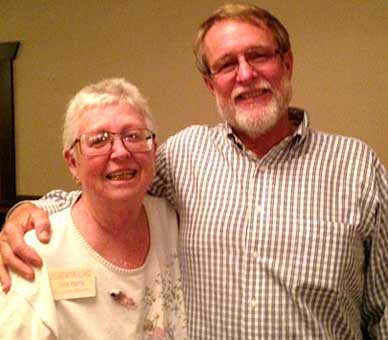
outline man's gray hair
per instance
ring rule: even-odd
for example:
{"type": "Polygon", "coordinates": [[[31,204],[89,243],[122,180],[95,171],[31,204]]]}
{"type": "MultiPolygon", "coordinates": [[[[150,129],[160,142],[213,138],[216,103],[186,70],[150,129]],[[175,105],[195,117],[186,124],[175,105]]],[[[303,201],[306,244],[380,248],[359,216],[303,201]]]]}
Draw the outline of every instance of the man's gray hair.
{"type": "Polygon", "coordinates": [[[218,22],[229,19],[239,21],[250,23],[254,25],[260,25],[265,24],[272,32],[278,45],[278,49],[282,54],[286,52],[290,49],[290,44],[289,35],[286,29],[279,20],[267,11],[254,5],[242,4],[225,4],[214,11],[212,15],[205,20],[199,27],[194,44],[194,52],[196,59],[196,64],[198,69],[203,75],[207,76],[211,73],[209,67],[204,50],[204,40],[211,27],[218,22]]]}

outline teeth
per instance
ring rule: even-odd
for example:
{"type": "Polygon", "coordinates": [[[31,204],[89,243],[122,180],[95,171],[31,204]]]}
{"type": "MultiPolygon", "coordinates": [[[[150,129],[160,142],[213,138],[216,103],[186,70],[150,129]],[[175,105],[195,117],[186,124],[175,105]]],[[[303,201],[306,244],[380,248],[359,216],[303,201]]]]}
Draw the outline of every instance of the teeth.
{"type": "Polygon", "coordinates": [[[268,90],[266,89],[262,89],[264,90],[259,90],[250,92],[242,93],[238,96],[238,98],[243,99],[248,99],[256,97],[261,95],[267,93],[268,90]]]}
{"type": "Polygon", "coordinates": [[[136,175],[137,171],[135,170],[132,170],[130,171],[117,172],[113,173],[107,175],[107,178],[111,180],[127,180],[132,178],[136,175]]]}

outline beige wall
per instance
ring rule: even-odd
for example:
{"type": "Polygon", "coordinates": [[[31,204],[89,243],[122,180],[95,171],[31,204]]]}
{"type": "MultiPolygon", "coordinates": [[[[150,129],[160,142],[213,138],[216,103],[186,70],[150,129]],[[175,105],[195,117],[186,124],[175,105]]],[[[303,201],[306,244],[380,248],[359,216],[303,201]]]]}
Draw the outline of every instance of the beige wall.
{"type": "MultiPolygon", "coordinates": [[[[122,76],[137,84],[149,100],[159,125],[159,134],[162,140],[187,125],[199,123],[215,123],[218,119],[212,97],[207,92],[194,66],[191,45],[198,23],[223,1],[144,0],[110,1],[0,0],[0,42],[20,40],[21,46],[14,64],[15,76],[16,149],[17,153],[17,194],[42,194],[53,188],[72,188],[72,182],[61,156],[61,135],[62,115],[67,102],[80,87],[107,77],[122,76]]],[[[294,88],[293,105],[301,106],[310,111],[313,127],[323,130],[358,137],[370,144],[377,152],[384,164],[388,167],[388,153],[386,131],[388,127],[387,101],[388,85],[388,42],[388,2],[384,0],[352,0],[332,1],[312,0],[294,1],[274,0],[255,2],[268,9],[282,20],[290,32],[295,59],[293,82],[294,88]]]]}

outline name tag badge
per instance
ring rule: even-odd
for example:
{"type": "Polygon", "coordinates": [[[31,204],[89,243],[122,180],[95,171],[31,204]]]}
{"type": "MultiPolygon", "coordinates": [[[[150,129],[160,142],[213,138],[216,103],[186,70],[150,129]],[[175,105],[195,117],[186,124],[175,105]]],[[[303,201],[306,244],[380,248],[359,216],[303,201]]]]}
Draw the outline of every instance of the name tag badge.
{"type": "Polygon", "coordinates": [[[78,267],[76,268],[52,268],[48,270],[52,292],[54,296],[54,300],[70,299],[74,299],[92,297],[96,296],[95,273],[91,269],[78,267]]]}

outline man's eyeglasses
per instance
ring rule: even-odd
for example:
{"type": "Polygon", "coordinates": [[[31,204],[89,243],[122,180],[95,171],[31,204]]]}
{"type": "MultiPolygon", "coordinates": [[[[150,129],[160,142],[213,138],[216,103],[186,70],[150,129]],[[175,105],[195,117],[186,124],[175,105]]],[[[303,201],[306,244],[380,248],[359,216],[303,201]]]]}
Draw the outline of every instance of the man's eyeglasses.
{"type": "Polygon", "coordinates": [[[115,137],[120,138],[125,148],[131,152],[147,152],[152,150],[155,133],[146,129],[134,129],[119,133],[115,133],[107,131],[92,133],[85,133],[80,135],[73,143],[70,148],[71,149],[79,142],[81,153],[89,156],[93,156],[107,154],[111,153],[113,142],[115,137]]]}
{"type": "MultiPolygon", "coordinates": [[[[251,48],[246,51],[243,54],[245,60],[253,69],[257,70],[268,65],[273,61],[275,57],[282,53],[278,50],[273,51],[268,49],[258,48],[251,48]]],[[[210,71],[210,76],[213,76],[217,78],[226,77],[234,77],[236,74],[240,64],[238,56],[228,56],[215,63],[215,64],[210,71]]]]}

